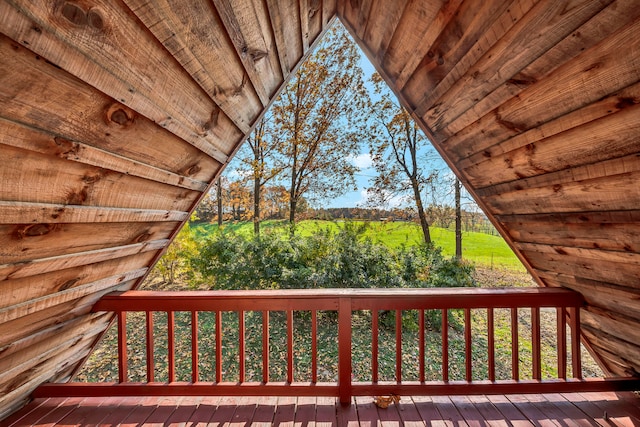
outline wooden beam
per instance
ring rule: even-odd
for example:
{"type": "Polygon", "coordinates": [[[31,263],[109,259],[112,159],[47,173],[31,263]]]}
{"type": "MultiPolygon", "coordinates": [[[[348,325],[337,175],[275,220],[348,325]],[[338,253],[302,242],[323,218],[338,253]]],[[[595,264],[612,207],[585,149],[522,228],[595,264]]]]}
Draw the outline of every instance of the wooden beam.
{"type": "MultiPolygon", "coordinates": [[[[0,81],[5,95],[1,116],[16,123],[53,134],[55,138],[51,142],[55,155],[83,155],[81,147],[89,146],[149,166],[200,181],[208,181],[221,166],[218,161],[154,123],[144,116],[51,64],[7,37],[0,34],[0,56],[12,57],[12,61],[0,62],[0,81]],[[74,146],[79,141],[83,146],[74,146]]],[[[7,132],[3,132],[3,137],[8,137],[7,132]]]]}
{"type": "Polygon", "coordinates": [[[134,279],[141,276],[146,272],[147,268],[145,267],[136,270],[125,272],[112,276],[103,278],[78,286],[73,287],[51,294],[47,294],[41,297],[29,300],[0,309],[0,322],[6,324],[11,321],[19,318],[27,316],[35,311],[38,311],[70,301],[77,300],[84,297],[99,298],[104,294],[114,290],[134,279]]]}
{"type": "Polygon", "coordinates": [[[93,166],[85,165],[72,161],[58,158],[14,147],[2,146],[4,166],[0,171],[0,179],[4,182],[11,182],[15,184],[5,189],[3,196],[4,200],[70,205],[97,205],[126,208],[186,211],[191,208],[193,203],[202,192],[194,191],[159,183],[93,166]],[[26,174],[31,169],[34,173],[26,174]]]}
{"type": "Polygon", "coordinates": [[[29,276],[18,279],[10,279],[2,281],[3,289],[3,298],[0,302],[0,309],[22,304],[35,299],[44,298],[62,291],[83,286],[103,279],[121,274],[126,278],[128,271],[145,270],[153,254],[152,252],[147,253],[143,253],[80,266],[61,270],[49,270],[44,273],[33,276],[29,276]]]}
{"type": "Polygon", "coordinates": [[[487,94],[505,83],[534,59],[550,49],[600,11],[603,7],[602,3],[585,0],[567,11],[564,3],[548,0],[543,0],[534,6],[483,56],[468,69],[461,78],[444,79],[420,101],[421,108],[416,110],[416,114],[423,117],[434,131],[438,132],[470,108],[487,94]],[[533,33],[541,36],[532,38],[533,33]]]}
{"type": "Polygon", "coordinates": [[[100,206],[89,206],[48,203],[36,203],[20,201],[0,201],[0,224],[29,224],[46,223],[50,224],[69,223],[103,223],[126,222],[182,222],[189,218],[189,213],[183,211],[128,208],[119,208],[100,206]]]}
{"type": "Polygon", "coordinates": [[[284,80],[271,29],[268,23],[268,12],[262,2],[239,1],[233,2],[226,0],[213,0],[222,23],[236,50],[238,57],[242,63],[246,72],[264,107],[266,107],[284,80]]]}
{"type": "MultiPolygon", "coordinates": [[[[160,183],[202,192],[206,190],[208,183],[141,163],[80,142],[66,139],[45,131],[22,126],[17,123],[0,118],[0,143],[5,146],[9,146],[60,158],[124,174],[142,178],[160,183]]],[[[215,170],[211,170],[209,174],[214,175],[215,170]]]]}
{"type": "Polygon", "coordinates": [[[148,32],[126,9],[119,7],[119,3],[104,3],[87,11],[75,5],[76,14],[65,15],[63,7],[50,8],[42,1],[21,1],[12,6],[7,3],[0,5],[0,23],[4,33],[53,63],[169,130],[222,163],[226,163],[227,155],[242,138],[242,134],[224,113],[216,113],[220,110],[203,91],[156,40],[148,37],[148,32]],[[89,13],[93,14],[94,20],[88,20],[89,13]]]}
{"type": "MultiPolygon", "coordinates": [[[[0,224],[0,238],[5,242],[0,251],[0,280],[11,277],[16,278],[16,272],[10,273],[4,268],[3,264],[15,264],[23,262],[70,256],[75,256],[83,252],[107,250],[118,247],[125,249],[130,245],[150,244],[152,242],[166,239],[177,226],[177,221],[156,223],[150,222],[90,223],[54,223],[0,224]]],[[[17,265],[15,269],[23,269],[17,265]]]]}
{"type": "Polygon", "coordinates": [[[27,261],[18,261],[0,265],[0,280],[8,280],[24,278],[40,274],[88,265],[115,259],[121,259],[125,257],[148,252],[154,252],[163,249],[171,242],[167,239],[162,239],[145,242],[86,251],[80,251],[68,254],[43,258],[31,259],[27,261]]]}
{"type": "Polygon", "coordinates": [[[243,133],[248,133],[251,125],[261,112],[263,106],[254,88],[248,84],[249,78],[242,65],[215,9],[210,1],[201,0],[177,3],[166,0],[143,1],[139,0],[126,0],[127,5],[182,66],[198,83],[202,88],[243,133]]]}

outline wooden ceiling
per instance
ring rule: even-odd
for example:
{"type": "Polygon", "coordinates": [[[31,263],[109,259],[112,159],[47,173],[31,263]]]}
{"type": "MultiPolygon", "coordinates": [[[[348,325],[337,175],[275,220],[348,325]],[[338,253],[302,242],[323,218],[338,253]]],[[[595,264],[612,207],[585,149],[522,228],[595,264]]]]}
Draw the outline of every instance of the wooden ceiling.
{"type": "Polygon", "coordinates": [[[91,305],[104,294],[137,286],[297,66],[337,15],[541,285],[568,287],[582,292],[589,303],[582,315],[584,339],[606,372],[637,376],[640,370],[640,45],[640,5],[637,0],[512,0],[412,0],[191,0],[185,3],[166,0],[0,0],[0,357],[0,418],[22,404],[38,383],[66,380],[76,371],[111,318],[105,313],[90,313],[91,305]]]}

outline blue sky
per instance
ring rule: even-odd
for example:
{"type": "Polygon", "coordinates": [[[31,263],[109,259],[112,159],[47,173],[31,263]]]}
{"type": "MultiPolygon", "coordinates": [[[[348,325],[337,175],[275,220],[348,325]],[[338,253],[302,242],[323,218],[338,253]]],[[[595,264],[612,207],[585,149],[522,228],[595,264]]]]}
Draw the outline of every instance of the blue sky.
{"type": "MultiPolygon", "coordinates": [[[[324,207],[354,207],[363,206],[366,201],[366,188],[371,185],[369,181],[376,173],[372,166],[371,158],[365,143],[363,144],[360,153],[353,153],[349,160],[361,170],[355,176],[358,189],[355,191],[348,191],[342,196],[328,200],[322,201],[321,205],[324,207]]],[[[363,53],[361,51],[360,56],[360,65],[364,73],[365,82],[368,82],[369,78],[376,70],[363,53]]],[[[233,160],[224,174],[233,179],[237,176],[233,160]]],[[[440,169],[445,169],[451,173],[443,160],[442,164],[437,167],[440,169]]],[[[398,197],[395,201],[395,206],[399,205],[403,202],[398,197]]],[[[371,92],[374,90],[367,84],[371,92]]],[[[424,200],[427,204],[431,202],[424,200]]]]}

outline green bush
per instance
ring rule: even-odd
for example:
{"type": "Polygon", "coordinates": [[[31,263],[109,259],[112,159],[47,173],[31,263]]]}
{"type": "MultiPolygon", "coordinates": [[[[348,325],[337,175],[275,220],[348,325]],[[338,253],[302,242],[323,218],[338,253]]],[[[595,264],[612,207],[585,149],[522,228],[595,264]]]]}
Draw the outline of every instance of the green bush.
{"type": "Polygon", "coordinates": [[[440,249],[430,245],[413,246],[390,250],[385,245],[365,236],[368,225],[347,222],[335,231],[328,228],[316,230],[308,237],[297,236],[288,237],[278,233],[263,233],[259,238],[227,231],[219,231],[201,243],[196,257],[191,260],[192,268],[210,283],[210,289],[338,288],[446,287],[457,286],[473,286],[473,266],[457,259],[445,259],[440,249]]]}

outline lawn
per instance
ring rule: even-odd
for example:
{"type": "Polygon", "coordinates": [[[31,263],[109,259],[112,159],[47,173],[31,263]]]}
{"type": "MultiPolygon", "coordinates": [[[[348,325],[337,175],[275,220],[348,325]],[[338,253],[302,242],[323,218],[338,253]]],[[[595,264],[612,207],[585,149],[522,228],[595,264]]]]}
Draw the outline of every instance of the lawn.
{"type": "MultiPolygon", "coordinates": [[[[511,270],[524,271],[524,267],[502,237],[476,232],[463,232],[463,258],[483,266],[493,268],[506,268],[511,270]]],[[[367,221],[367,230],[364,235],[391,248],[397,248],[403,245],[415,245],[421,241],[421,233],[418,224],[409,222],[393,222],[367,221]]],[[[448,257],[455,255],[455,230],[432,227],[430,229],[433,242],[442,248],[444,255],[448,257]]],[[[319,229],[328,229],[337,231],[344,221],[304,220],[297,225],[297,233],[304,236],[309,235],[319,229]]],[[[262,232],[276,232],[285,235],[288,229],[285,221],[264,221],[261,225],[262,232]]],[[[250,221],[224,224],[224,230],[244,234],[251,234],[253,230],[253,225],[250,221]]],[[[209,233],[215,232],[218,228],[216,224],[198,224],[193,226],[198,236],[204,238],[209,233]]],[[[354,224],[365,223],[364,221],[352,221],[354,224]]]]}

